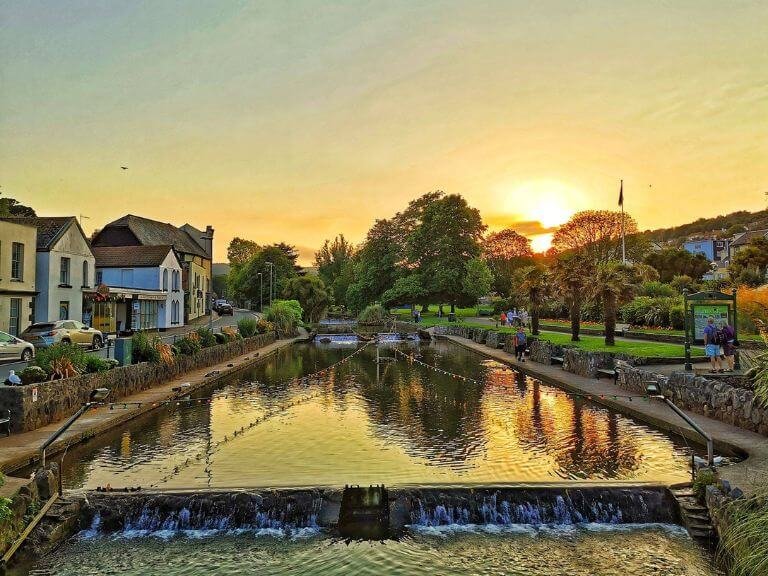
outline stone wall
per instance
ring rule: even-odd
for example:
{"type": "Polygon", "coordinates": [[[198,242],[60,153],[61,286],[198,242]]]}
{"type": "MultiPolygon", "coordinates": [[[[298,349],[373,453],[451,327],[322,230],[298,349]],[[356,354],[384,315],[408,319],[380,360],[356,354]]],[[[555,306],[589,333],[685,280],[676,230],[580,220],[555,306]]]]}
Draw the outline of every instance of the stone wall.
{"type": "Polygon", "coordinates": [[[736,386],[732,383],[709,379],[686,372],[675,372],[669,377],[630,366],[622,363],[619,372],[618,386],[635,393],[645,394],[648,383],[655,382],[664,394],[678,406],[687,410],[719,420],[723,422],[768,436],[768,406],[762,405],[755,399],[754,391],[748,388],[736,386]]]}
{"type": "Polygon", "coordinates": [[[74,413],[88,398],[93,389],[102,387],[111,389],[110,400],[117,400],[168,381],[190,371],[211,366],[256,350],[274,342],[275,334],[265,334],[204,349],[194,356],[177,356],[173,365],[145,363],[115,368],[106,372],[86,374],[72,378],[22,386],[0,386],[0,409],[11,410],[11,428],[14,433],[34,430],[52,422],[59,421],[74,413]]]}
{"type": "Polygon", "coordinates": [[[547,365],[551,364],[551,357],[554,356],[561,357],[563,354],[563,346],[555,345],[545,340],[541,340],[534,337],[529,338],[530,360],[547,365]]]}
{"type": "Polygon", "coordinates": [[[35,510],[39,510],[58,490],[58,467],[57,463],[51,463],[45,469],[41,468],[37,470],[33,479],[21,481],[14,478],[8,478],[7,482],[19,487],[9,494],[11,516],[0,525],[0,556],[4,553],[16,540],[26,526],[24,518],[35,510]]]}

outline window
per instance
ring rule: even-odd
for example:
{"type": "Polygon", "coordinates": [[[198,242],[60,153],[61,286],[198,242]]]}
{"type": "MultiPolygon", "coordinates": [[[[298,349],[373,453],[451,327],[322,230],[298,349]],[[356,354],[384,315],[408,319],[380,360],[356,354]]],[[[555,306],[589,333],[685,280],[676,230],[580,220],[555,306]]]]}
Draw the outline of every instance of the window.
{"type": "Polygon", "coordinates": [[[102,284],[103,282],[103,271],[97,269],[96,274],[96,278],[95,282],[97,286],[102,284]]]}
{"type": "Polygon", "coordinates": [[[24,255],[24,244],[21,243],[13,242],[12,246],[11,279],[15,281],[23,281],[24,255]]]}
{"type": "Polygon", "coordinates": [[[121,278],[120,287],[133,287],[133,269],[121,269],[121,278]]]}
{"type": "Polygon", "coordinates": [[[173,300],[171,306],[171,324],[179,324],[180,316],[179,302],[177,300],[173,300]]]}
{"type": "Polygon", "coordinates": [[[88,261],[84,261],[82,267],[82,286],[85,287],[89,287],[89,266],[88,261]]]}
{"type": "Polygon", "coordinates": [[[62,257],[60,263],[60,286],[70,286],[70,258],[66,257],[62,257]]]}
{"type": "Polygon", "coordinates": [[[158,302],[153,300],[139,300],[139,329],[143,330],[157,328],[157,322],[158,302]]]}
{"type": "Polygon", "coordinates": [[[59,320],[69,320],[69,301],[60,301],[59,314],[59,320]]]}
{"type": "Polygon", "coordinates": [[[21,298],[10,298],[10,309],[9,330],[10,334],[14,336],[18,336],[20,332],[20,322],[21,302],[21,298]]]}
{"type": "Polygon", "coordinates": [[[163,272],[162,281],[162,290],[167,292],[168,288],[168,270],[164,268],[163,272]]]}

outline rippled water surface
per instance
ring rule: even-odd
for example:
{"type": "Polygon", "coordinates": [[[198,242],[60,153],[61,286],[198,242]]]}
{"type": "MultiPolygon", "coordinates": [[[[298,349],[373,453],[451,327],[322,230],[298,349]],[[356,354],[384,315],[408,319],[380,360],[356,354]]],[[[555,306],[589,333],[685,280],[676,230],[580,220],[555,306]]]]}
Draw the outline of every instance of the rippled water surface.
{"type": "MultiPolygon", "coordinates": [[[[356,346],[299,345],[282,352],[237,381],[200,393],[201,401],[163,408],[71,451],[66,455],[65,482],[68,487],[95,486],[222,487],[306,486],[383,483],[387,484],[474,483],[575,480],[597,480],[669,482],[687,480],[688,449],[660,432],[580,398],[574,398],[448,342],[411,348],[423,361],[477,379],[478,383],[465,382],[403,360],[386,363],[377,377],[373,345],[317,380],[303,382],[294,378],[324,368],[356,350],[356,346]]],[[[384,356],[394,356],[391,350],[381,349],[384,356]]]]}
{"type": "Polygon", "coordinates": [[[347,543],[319,536],[297,539],[277,538],[247,534],[201,538],[177,537],[167,540],[156,538],[129,539],[104,537],[97,540],[77,540],[40,565],[58,576],[83,576],[107,574],[176,576],[269,574],[274,575],[429,575],[606,576],[712,576],[716,574],[699,548],[679,529],[646,528],[626,530],[594,531],[578,528],[533,531],[521,527],[518,533],[495,533],[413,534],[399,541],[347,543]]]}

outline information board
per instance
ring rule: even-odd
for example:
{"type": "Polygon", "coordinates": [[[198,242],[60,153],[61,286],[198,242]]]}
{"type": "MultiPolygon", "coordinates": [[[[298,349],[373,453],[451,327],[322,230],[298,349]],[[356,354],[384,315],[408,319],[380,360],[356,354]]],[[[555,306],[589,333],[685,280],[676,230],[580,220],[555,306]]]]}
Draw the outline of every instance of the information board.
{"type": "Polygon", "coordinates": [[[704,328],[706,327],[709,316],[714,318],[716,327],[720,326],[721,322],[728,320],[729,305],[725,304],[719,305],[692,305],[694,321],[694,338],[696,342],[703,342],[704,338],[704,328]]]}

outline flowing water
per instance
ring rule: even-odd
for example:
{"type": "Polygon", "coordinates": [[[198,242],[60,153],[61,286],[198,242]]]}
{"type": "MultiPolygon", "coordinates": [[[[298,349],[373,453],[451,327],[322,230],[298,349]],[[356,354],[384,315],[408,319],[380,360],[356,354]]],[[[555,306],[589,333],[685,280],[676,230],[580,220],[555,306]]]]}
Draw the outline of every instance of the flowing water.
{"type": "Polygon", "coordinates": [[[135,575],[191,576],[268,574],[273,575],[430,575],[591,576],[713,576],[717,574],[701,551],[681,529],[648,525],[606,528],[602,526],[532,528],[523,526],[506,529],[491,526],[441,530],[433,529],[416,530],[398,541],[372,542],[344,542],[307,531],[288,538],[252,532],[204,537],[195,532],[169,537],[136,538],[119,536],[79,539],[40,564],[47,574],[81,576],[110,574],[135,575]]]}
{"type": "MultiPolygon", "coordinates": [[[[584,399],[571,396],[450,343],[407,343],[392,344],[420,355],[421,361],[478,381],[464,381],[405,360],[383,362],[377,375],[374,345],[315,379],[300,378],[341,360],[359,348],[358,344],[303,344],[284,351],[239,379],[200,394],[198,400],[165,407],[68,452],[65,462],[65,485],[70,488],[103,486],[222,487],[309,486],[384,483],[388,485],[580,481],[678,482],[688,480],[689,449],[676,439],[584,399]]],[[[380,356],[394,359],[392,348],[381,347],[380,356]]]]}

